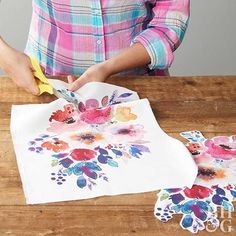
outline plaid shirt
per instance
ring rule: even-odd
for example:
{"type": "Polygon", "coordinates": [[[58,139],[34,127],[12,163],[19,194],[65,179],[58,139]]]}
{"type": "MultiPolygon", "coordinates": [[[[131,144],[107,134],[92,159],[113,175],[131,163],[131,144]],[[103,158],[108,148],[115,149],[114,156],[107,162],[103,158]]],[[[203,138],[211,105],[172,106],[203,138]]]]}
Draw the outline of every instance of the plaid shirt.
{"type": "Polygon", "coordinates": [[[140,75],[151,74],[160,75],[165,73],[173,60],[173,52],[180,44],[184,36],[187,27],[189,16],[189,0],[82,0],[33,0],[33,9],[31,25],[27,44],[25,52],[39,60],[48,75],[65,75],[69,74],[80,75],[91,66],[108,59],[116,55],[136,42],[140,43],[145,47],[151,58],[151,64],[123,72],[123,74],[134,75],[140,75]]]}

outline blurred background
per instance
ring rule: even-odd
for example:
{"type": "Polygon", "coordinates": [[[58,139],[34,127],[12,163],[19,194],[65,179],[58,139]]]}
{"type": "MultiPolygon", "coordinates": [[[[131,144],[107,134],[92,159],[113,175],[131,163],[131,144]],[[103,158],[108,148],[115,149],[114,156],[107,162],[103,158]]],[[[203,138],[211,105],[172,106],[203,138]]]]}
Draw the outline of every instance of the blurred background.
{"type": "MultiPolygon", "coordinates": [[[[236,0],[229,0],[225,1],[221,0],[191,0],[191,17],[189,27],[184,40],[180,47],[175,53],[175,59],[170,71],[171,75],[176,76],[215,75],[236,75],[236,0]]],[[[31,15],[31,0],[0,0],[0,35],[12,46],[23,51],[26,43],[31,15]]],[[[3,73],[0,69],[0,74],[4,74],[3,73]]]]}

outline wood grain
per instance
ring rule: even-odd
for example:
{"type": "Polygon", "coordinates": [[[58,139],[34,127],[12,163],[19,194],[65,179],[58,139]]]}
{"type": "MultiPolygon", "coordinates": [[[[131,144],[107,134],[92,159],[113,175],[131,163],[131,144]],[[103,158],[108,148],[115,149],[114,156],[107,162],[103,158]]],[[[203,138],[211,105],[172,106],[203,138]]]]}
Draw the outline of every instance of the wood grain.
{"type": "MultiPolygon", "coordinates": [[[[151,235],[172,235],[174,231],[178,235],[191,235],[186,231],[182,230],[179,225],[180,216],[176,216],[168,223],[160,223],[153,215],[153,209],[156,199],[156,192],[108,197],[103,197],[87,200],[45,204],[41,205],[26,205],[25,201],[10,134],[10,117],[12,104],[45,103],[53,101],[56,97],[45,94],[39,97],[28,94],[16,86],[7,78],[1,77],[0,82],[0,235],[87,235],[151,235]]],[[[178,133],[182,131],[198,129],[202,131],[206,137],[212,137],[218,135],[229,135],[236,134],[236,77],[229,77],[136,77],[112,77],[107,82],[136,90],[142,98],[148,98],[151,104],[154,113],[161,127],[171,136],[186,142],[178,133]]],[[[235,214],[234,212],[231,224],[236,230],[235,214]]],[[[214,235],[226,235],[219,228],[214,235]]],[[[205,230],[198,235],[210,235],[205,230]]],[[[235,231],[227,234],[234,235],[235,231]]]]}
{"type": "MultiPolygon", "coordinates": [[[[153,206],[140,206],[58,206],[22,206],[16,207],[10,206],[4,207],[0,207],[0,216],[1,222],[0,235],[22,235],[26,236],[37,235],[43,236],[60,235],[78,235],[85,236],[102,235],[127,236],[132,235],[155,236],[177,235],[185,236],[191,234],[181,229],[180,230],[179,222],[181,217],[177,216],[168,223],[162,223],[156,220],[153,215],[153,206]]],[[[225,234],[219,228],[213,235],[235,235],[235,232],[225,234]]],[[[232,216],[233,218],[231,224],[236,225],[235,219],[236,215],[235,212],[232,216]]],[[[205,231],[204,231],[198,234],[201,235],[212,235],[205,231]]]]}

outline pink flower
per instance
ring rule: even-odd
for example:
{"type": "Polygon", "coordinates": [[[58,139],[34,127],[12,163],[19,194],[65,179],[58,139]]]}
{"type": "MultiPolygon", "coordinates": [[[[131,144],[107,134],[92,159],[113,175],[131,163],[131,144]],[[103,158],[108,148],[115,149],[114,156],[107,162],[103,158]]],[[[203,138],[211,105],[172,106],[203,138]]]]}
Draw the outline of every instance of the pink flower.
{"type": "Polygon", "coordinates": [[[211,155],[213,157],[218,159],[229,160],[236,158],[236,140],[234,137],[234,136],[229,137],[225,136],[217,136],[219,137],[215,137],[209,140],[206,140],[205,143],[204,143],[207,148],[207,149],[206,153],[211,155]]]}
{"type": "Polygon", "coordinates": [[[142,139],[143,139],[145,131],[144,132],[144,127],[141,125],[121,124],[123,125],[119,125],[111,127],[108,131],[112,136],[111,139],[115,140],[114,141],[114,142],[118,142],[126,140],[128,142],[138,141],[142,139]]]}
{"type": "Polygon", "coordinates": [[[213,157],[205,152],[202,153],[196,156],[194,156],[194,160],[198,165],[202,163],[208,163],[213,161],[214,159],[213,157]]]}
{"type": "Polygon", "coordinates": [[[83,112],[90,109],[95,109],[99,108],[99,103],[97,99],[89,99],[85,101],[85,104],[82,102],[79,103],[78,108],[80,112],[83,112]]]}
{"type": "Polygon", "coordinates": [[[87,110],[82,113],[81,112],[80,119],[83,121],[89,124],[103,124],[107,122],[111,119],[111,107],[105,107],[107,108],[99,109],[95,109],[87,110]]]}
{"type": "Polygon", "coordinates": [[[47,129],[47,131],[51,132],[60,133],[69,131],[73,131],[78,130],[82,128],[84,128],[88,126],[89,125],[79,120],[77,120],[73,123],[69,124],[65,123],[61,123],[57,122],[50,123],[50,125],[47,129]]]}
{"type": "Polygon", "coordinates": [[[195,162],[198,164],[204,163],[211,162],[214,158],[210,155],[206,153],[207,148],[201,143],[195,142],[191,142],[186,145],[186,146],[191,153],[193,157],[195,162]]]}

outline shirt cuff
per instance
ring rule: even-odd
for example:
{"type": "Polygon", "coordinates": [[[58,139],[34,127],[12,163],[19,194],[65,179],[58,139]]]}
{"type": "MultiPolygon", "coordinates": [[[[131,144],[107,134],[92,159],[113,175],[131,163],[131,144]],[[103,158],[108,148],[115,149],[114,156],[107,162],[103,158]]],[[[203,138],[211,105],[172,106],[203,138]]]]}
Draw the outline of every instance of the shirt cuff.
{"type": "Polygon", "coordinates": [[[144,46],[148,53],[151,59],[151,63],[147,65],[151,70],[156,69],[165,69],[171,66],[172,63],[174,58],[172,50],[169,43],[165,38],[165,37],[161,32],[157,32],[157,30],[149,28],[143,31],[134,38],[131,42],[131,46],[135,43],[140,43],[144,46]]]}

